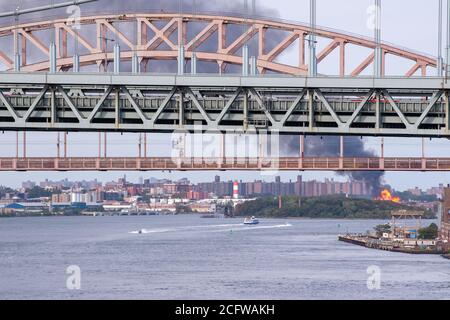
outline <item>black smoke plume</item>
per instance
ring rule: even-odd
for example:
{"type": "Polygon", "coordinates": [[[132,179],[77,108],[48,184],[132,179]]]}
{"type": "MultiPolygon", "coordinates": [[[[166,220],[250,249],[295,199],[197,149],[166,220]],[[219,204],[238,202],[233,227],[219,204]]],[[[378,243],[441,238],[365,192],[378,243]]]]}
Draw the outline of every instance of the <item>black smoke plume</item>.
{"type": "MultiPolygon", "coordinates": [[[[340,138],[335,136],[306,136],[305,141],[305,156],[318,157],[337,157],[340,153],[340,138]]],[[[358,181],[363,181],[369,185],[373,196],[379,195],[384,173],[379,171],[365,172],[356,171],[352,172],[338,173],[341,175],[348,176],[351,180],[358,181]]],[[[374,151],[366,149],[362,138],[358,137],[344,137],[344,156],[351,157],[363,157],[363,158],[378,157],[374,151]]],[[[300,142],[298,137],[291,136],[285,140],[287,140],[287,151],[290,156],[295,156],[299,155],[300,142]]]]}

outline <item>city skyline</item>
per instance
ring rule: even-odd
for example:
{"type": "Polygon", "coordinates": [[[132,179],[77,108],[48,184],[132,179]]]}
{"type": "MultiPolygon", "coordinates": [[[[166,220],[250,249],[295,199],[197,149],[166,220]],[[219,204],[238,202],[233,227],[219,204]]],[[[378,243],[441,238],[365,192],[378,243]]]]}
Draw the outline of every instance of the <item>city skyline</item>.
{"type": "MultiPolygon", "coordinates": [[[[423,21],[422,16],[437,17],[438,1],[431,3],[416,0],[412,1],[399,0],[383,3],[382,15],[382,39],[387,42],[410,48],[416,51],[425,52],[434,56],[437,52],[437,42],[436,35],[437,23],[416,23],[412,21],[423,21]],[[409,33],[415,33],[416,37],[409,37],[409,33]],[[403,12],[402,16],[398,16],[397,12],[403,12]]],[[[368,13],[367,8],[374,4],[372,0],[349,0],[344,3],[327,0],[322,0],[317,3],[318,10],[317,23],[322,26],[370,37],[374,34],[367,26],[368,13]],[[345,19],[345,15],[351,15],[353,19],[345,19]]],[[[269,0],[263,2],[257,1],[257,14],[290,21],[308,22],[309,18],[309,1],[303,0],[294,2],[269,0]]],[[[398,189],[405,189],[413,187],[420,181],[419,187],[425,188],[434,186],[436,182],[445,183],[450,179],[450,173],[419,173],[415,174],[386,172],[384,181],[398,189]]],[[[25,176],[38,180],[48,177],[59,179],[66,177],[73,178],[80,176],[88,177],[94,175],[102,180],[117,178],[122,173],[105,173],[101,172],[89,173],[32,173],[3,172],[0,181],[14,185],[25,176]]],[[[408,138],[385,138],[385,155],[420,157],[421,139],[408,138]]],[[[138,136],[130,134],[109,133],[108,154],[113,156],[136,155],[138,136]]],[[[56,134],[39,132],[27,137],[28,143],[27,147],[29,155],[54,155],[56,151],[56,134]]],[[[69,138],[69,155],[96,154],[97,147],[90,133],[70,133],[69,138]]],[[[431,142],[427,140],[426,155],[446,157],[450,156],[450,142],[445,139],[434,139],[431,142]]],[[[14,156],[15,132],[6,132],[0,135],[0,156],[14,156]]],[[[168,140],[164,135],[158,134],[149,139],[149,154],[157,155],[161,152],[167,152],[168,140]]],[[[173,6],[162,1],[147,3],[135,2],[130,10],[136,7],[152,10],[174,11],[173,6]]],[[[96,11],[97,6],[104,6],[107,11],[114,11],[121,8],[121,1],[108,1],[106,7],[102,1],[97,4],[89,4],[83,7],[81,15],[96,11]]],[[[387,64],[389,73],[403,72],[411,67],[399,59],[390,56],[387,64]]],[[[337,53],[335,52],[321,64],[319,71],[334,74],[336,65],[337,53]]],[[[153,174],[157,177],[175,179],[184,175],[194,181],[196,173],[159,172],[153,174]]],[[[308,172],[303,175],[309,179],[341,178],[334,173],[308,172]]],[[[364,138],[366,148],[379,153],[379,138],[364,138]]],[[[242,1],[232,1],[226,4],[226,11],[234,11],[244,5],[242,1]]],[[[368,53],[349,46],[348,56],[358,58],[368,53]]],[[[197,0],[198,12],[205,8],[214,8],[214,2],[197,0]]],[[[21,7],[45,4],[45,0],[20,1],[21,7]]],[[[14,10],[19,2],[0,3],[2,10],[14,10]]],[[[259,179],[260,173],[237,172],[246,179],[259,179]]],[[[212,177],[219,173],[223,179],[230,179],[234,173],[212,172],[203,174],[212,177]]],[[[297,59],[294,48],[280,59],[284,61],[297,59]]],[[[40,20],[44,15],[35,14],[28,17],[32,20],[40,20]]],[[[65,10],[55,10],[52,15],[65,16],[65,10]]],[[[297,173],[281,173],[282,179],[287,179],[297,173]]],[[[327,45],[324,41],[317,44],[319,52],[327,45]]],[[[140,173],[126,172],[129,176],[137,179],[140,173]]],[[[190,5],[189,1],[184,1],[185,9],[190,5]]],[[[371,73],[372,67],[366,69],[366,75],[371,73]]],[[[175,11],[182,10],[177,4],[175,11]]],[[[349,63],[348,69],[355,67],[349,63]]]]}
{"type": "MultiPolygon", "coordinates": [[[[20,186],[14,187],[0,184],[0,187],[9,188],[16,190],[23,190],[30,189],[36,186],[43,188],[66,190],[89,190],[97,188],[109,187],[113,186],[117,183],[125,182],[134,185],[157,184],[175,184],[179,183],[199,186],[216,182],[225,183],[230,184],[229,192],[231,196],[233,182],[238,182],[241,184],[248,184],[257,183],[270,184],[277,183],[286,184],[298,182],[299,176],[302,183],[310,183],[325,184],[329,183],[346,184],[358,183],[365,184],[359,181],[352,181],[351,178],[345,177],[317,179],[305,179],[304,175],[300,174],[292,178],[284,179],[279,175],[267,179],[242,180],[244,179],[222,179],[221,175],[216,175],[211,179],[206,179],[194,181],[184,177],[173,179],[140,176],[138,179],[129,179],[126,173],[113,179],[103,181],[96,178],[89,180],[71,180],[67,178],[59,180],[53,180],[47,179],[40,181],[27,180],[20,182],[20,186]]],[[[428,188],[422,188],[418,186],[414,186],[403,190],[398,189],[387,183],[380,186],[381,190],[386,187],[397,192],[410,192],[416,195],[421,193],[430,194],[439,194],[440,190],[448,184],[438,183],[428,188]]],[[[370,186],[367,185],[367,193],[368,195],[370,186]]]]}

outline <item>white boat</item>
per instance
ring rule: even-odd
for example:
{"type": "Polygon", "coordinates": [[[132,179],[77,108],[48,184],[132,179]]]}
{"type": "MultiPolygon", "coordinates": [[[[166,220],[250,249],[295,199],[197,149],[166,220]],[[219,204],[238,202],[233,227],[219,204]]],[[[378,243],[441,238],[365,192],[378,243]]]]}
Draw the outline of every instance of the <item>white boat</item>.
{"type": "Polygon", "coordinates": [[[248,217],[244,219],[244,225],[254,225],[259,224],[259,220],[254,216],[250,217],[248,217]]]}

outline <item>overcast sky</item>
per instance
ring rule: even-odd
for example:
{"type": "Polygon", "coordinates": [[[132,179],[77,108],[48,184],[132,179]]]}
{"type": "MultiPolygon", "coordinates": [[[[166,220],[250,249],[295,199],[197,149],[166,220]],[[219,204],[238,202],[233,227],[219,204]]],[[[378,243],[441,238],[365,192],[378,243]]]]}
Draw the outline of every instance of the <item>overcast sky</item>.
{"type": "MultiPolygon", "coordinates": [[[[434,56],[437,56],[437,26],[438,0],[425,1],[421,0],[391,0],[382,2],[382,40],[434,56]]],[[[371,37],[373,32],[367,27],[368,14],[366,9],[373,4],[374,0],[317,0],[317,20],[319,25],[371,37]]],[[[304,22],[308,22],[309,10],[309,0],[257,0],[257,11],[261,15],[278,17],[285,20],[304,22]]],[[[124,173],[59,173],[0,173],[0,185],[19,186],[23,180],[64,179],[98,179],[105,181],[115,179],[124,173]]],[[[450,173],[386,173],[385,181],[400,190],[418,186],[426,188],[442,183],[450,182],[450,173]]],[[[34,134],[29,133],[28,138],[28,156],[52,156],[56,154],[56,133],[34,134]]],[[[421,156],[421,139],[411,139],[387,138],[385,156],[421,156]]],[[[110,134],[108,152],[112,156],[132,156],[137,154],[137,134],[110,134]]],[[[92,134],[71,134],[69,136],[69,155],[97,155],[97,136],[92,134]]],[[[212,180],[216,172],[204,173],[152,173],[128,172],[126,176],[135,181],[140,177],[162,177],[174,179],[186,177],[196,182],[212,180]]],[[[432,156],[450,156],[450,141],[435,139],[426,143],[426,154],[432,156]]],[[[0,133],[0,156],[15,156],[15,133],[0,133]]],[[[17,5],[23,8],[50,3],[50,0],[30,0],[26,1],[10,0],[0,0],[0,11],[13,10],[17,5]]],[[[149,138],[149,155],[159,155],[171,138],[152,134],[149,138]]],[[[232,172],[221,172],[222,179],[240,179],[247,180],[262,179],[270,180],[274,177],[262,176],[258,173],[232,172]]],[[[400,73],[409,69],[410,64],[395,58],[389,58],[387,65],[388,73],[400,73]]],[[[116,12],[127,2],[101,0],[100,5],[104,8],[103,12],[116,12]]],[[[244,1],[225,1],[217,0],[216,13],[223,12],[224,8],[236,7],[244,1]]],[[[328,61],[324,61],[319,72],[332,73],[336,65],[335,61],[336,57],[332,55],[328,61]]],[[[348,69],[357,64],[365,53],[349,47],[348,57],[354,57],[354,61],[349,63],[348,69]]],[[[322,179],[336,176],[332,173],[315,173],[307,172],[302,174],[305,179],[322,179]]],[[[165,7],[169,1],[145,1],[149,11],[165,7]]],[[[366,139],[366,148],[379,151],[379,138],[366,139]]],[[[284,180],[295,179],[297,172],[281,173],[284,180]]],[[[284,55],[283,59],[294,59],[295,51],[284,55]]],[[[93,11],[92,7],[87,7],[81,14],[87,14],[93,11]]],[[[207,0],[195,0],[199,7],[207,0]]],[[[0,26],[8,22],[0,19],[0,26]]],[[[55,15],[47,12],[45,18],[55,15]]],[[[325,46],[327,43],[319,43],[319,48],[325,46]]],[[[132,2],[126,6],[128,12],[132,2]]],[[[186,1],[192,4],[193,0],[186,1]]]]}

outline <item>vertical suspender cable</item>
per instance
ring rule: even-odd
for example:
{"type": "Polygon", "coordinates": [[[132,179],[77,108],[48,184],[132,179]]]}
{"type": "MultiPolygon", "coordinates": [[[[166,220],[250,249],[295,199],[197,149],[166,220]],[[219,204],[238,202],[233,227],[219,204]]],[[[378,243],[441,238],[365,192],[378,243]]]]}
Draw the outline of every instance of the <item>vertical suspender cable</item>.
{"type": "Polygon", "coordinates": [[[316,0],[310,0],[310,26],[309,49],[309,56],[310,60],[309,65],[309,76],[313,77],[317,76],[317,69],[316,46],[316,0]]]}
{"type": "Polygon", "coordinates": [[[439,0],[438,11],[438,48],[437,69],[437,75],[438,77],[442,77],[443,73],[443,68],[442,47],[442,16],[443,18],[442,11],[443,4],[442,0],[439,0]]]}

